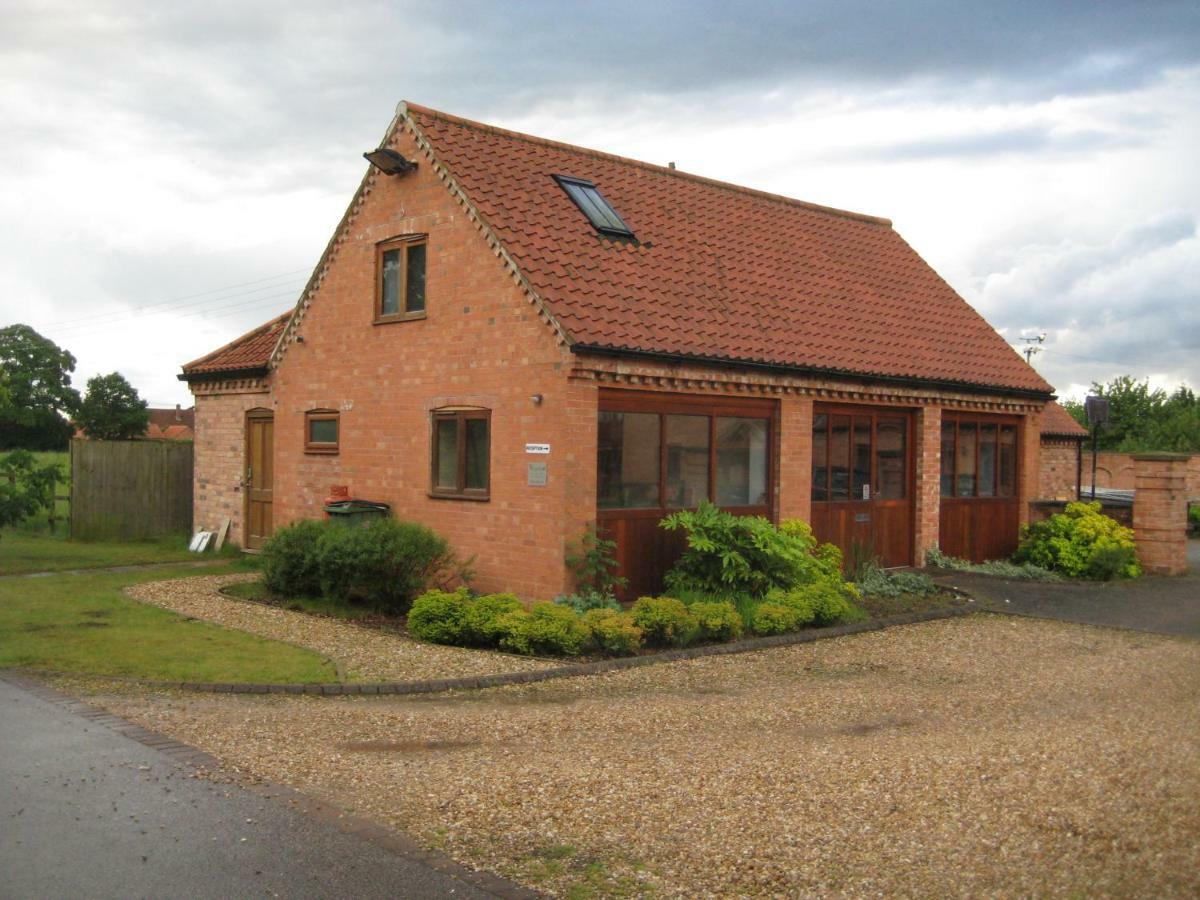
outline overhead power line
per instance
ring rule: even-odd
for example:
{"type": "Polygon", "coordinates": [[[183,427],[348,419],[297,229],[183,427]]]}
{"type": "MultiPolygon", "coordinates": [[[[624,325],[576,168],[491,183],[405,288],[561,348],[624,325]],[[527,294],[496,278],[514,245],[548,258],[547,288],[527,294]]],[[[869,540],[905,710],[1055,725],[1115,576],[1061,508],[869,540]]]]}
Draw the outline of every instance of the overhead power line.
{"type": "MultiPolygon", "coordinates": [[[[286,282],[271,284],[266,283],[293,277],[309,270],[295,270],[254,280],[232,284],[192,294],[179,296],[123,309],[109,310],[50,323],[45,328],[72,328],[115,318],[125,318],[162,311],[171,308],[182,309],[242,297],[246,297],[285,286],[286,282]],[[235,289],[254,285],[262,285],[247,291],[235,291],[235,289]]],[[[302,286],[302,282],[295,282],[293,290],[297,293],[302,286]]]]}

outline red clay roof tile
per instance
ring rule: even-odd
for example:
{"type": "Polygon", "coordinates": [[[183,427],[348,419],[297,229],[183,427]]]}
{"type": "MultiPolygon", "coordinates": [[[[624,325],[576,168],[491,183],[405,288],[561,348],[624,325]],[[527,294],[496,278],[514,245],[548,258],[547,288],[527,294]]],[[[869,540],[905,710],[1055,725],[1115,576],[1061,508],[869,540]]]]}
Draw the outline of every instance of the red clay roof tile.
{"type": "Polygon", "coordinates": [[[1040,434],[1044,436],[1085,437],[1089,435],[1089,431],[1075,420],[1061,405],[1053,401],[1047,403],[1043,411],[1040,430],[1040,434]]]}
{"type": "Polygon", "coordinates": [[[187,364],[182,367],[185,376],[223,374],[265,369],[278,339],[292,314],[291,310],[246,333],[220,348],[187,364]]]}
{"type": "Polygon", "coordinates": [[[882,219],[825,208],[607,154],[506,131],[409,104],[408,114],[575,346],[990,387],[1050,394],[1052,387],[882,219]],[[571,175],[592,181],[636,235],[636,242],[601,237],[551,175],[571,175]]]}

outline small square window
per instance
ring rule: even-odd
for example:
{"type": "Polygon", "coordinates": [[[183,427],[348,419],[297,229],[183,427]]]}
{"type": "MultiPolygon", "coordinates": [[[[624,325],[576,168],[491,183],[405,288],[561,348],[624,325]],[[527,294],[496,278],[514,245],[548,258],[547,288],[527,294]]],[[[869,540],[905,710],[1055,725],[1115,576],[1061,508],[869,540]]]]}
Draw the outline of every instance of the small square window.
{"type": "Polygon", "coordinates": [[[425,237],[415,236],[389,240],[377,245],[377,259],[375,322],[384,322],[425,317],[426,309],[425,283],[426,279],[427,243],[425,237]]]}
{"type": "Polygon", "coordinates": [[[305,413],[305,449],[306,453],[329,454],[336,454],[339,450],[340,414],[333,410],[313,410],[305,413]]]}
{"type": "Polygon", "coordinates": [[[431,468],[431,495],[483,500],[489,498],[490,438],[490,411],[485,409],[467,409],[463,410],[440,410],[433,413],[431,468]]]}
{"type": "Polygon", "coordinates": [[[557,174],[554,178],[585,215],[596,230],[606,235],[633,238],[633,233],[612,206],[605,199],[591,181],[557,174]]]}

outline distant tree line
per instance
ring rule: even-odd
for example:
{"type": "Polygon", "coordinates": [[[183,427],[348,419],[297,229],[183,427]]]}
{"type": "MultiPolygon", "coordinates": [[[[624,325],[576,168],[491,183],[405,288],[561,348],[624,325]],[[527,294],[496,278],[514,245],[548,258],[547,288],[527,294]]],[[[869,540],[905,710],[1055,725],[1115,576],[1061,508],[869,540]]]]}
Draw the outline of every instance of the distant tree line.
{"type": "MultiPolygon", "coordinates": [[[[1109,400],[1109,420],[1098,432],[1099,449],[1126,452],[1150,451],[1200,452],[1200,402],[1193,391],[1184,384],[1172,392],[1149,388],[1148,380],[1138,381],[1129,375],[1122,375],[1107,383],[1093,383],[1091,393],[1109,400]]],[[[1089,427],[1083,401],[1066,401],[1062,404],[1080,424],[1089,427]]]]}
{"type": "Polygon", "coordinates": [[[74,431],[73,420],[88,436],[104,439],[128,439],[144,434],[149,422],[147,404],[123,376],[116,372],[89,379],[84,397],[70,384],[76,363],[75,357],[27,325],[15,324],[0,329],[0,450],[65,450],[74,431]]]}

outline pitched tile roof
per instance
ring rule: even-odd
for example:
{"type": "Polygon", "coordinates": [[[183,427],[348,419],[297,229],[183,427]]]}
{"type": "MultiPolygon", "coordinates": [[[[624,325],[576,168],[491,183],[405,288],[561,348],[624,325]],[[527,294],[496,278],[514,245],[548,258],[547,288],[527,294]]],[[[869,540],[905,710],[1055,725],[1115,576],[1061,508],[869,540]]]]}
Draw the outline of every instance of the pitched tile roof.
{"type": "Polygon", "coordinates": [[[1066,437],[1085,437],[1089,436],[1089,431],[1081,425],[1058,403],[1053,401],[1046,404],[1042,416],[1040,432],[1041,436],[1066,437]]]}
{"type": "Polygon", "coordinates": [[[190,428],[194,427],[194,420],[195,410],[194,406],[186,409],[177,406],[173,408],[148,408],[149,425],[162,431],[172,426],[181,425],[190,428]]]}
{"type": "Polygon", "coordinates": [[[882,219],[839,211],[702,178],[666,168],[486,126],[407,103],[400,109],[493,232],[576,350],[593,348],[1048,393],[1053,389],[882,219]],[[592,180],[637,237],[635,241],[600,237],[552,176],[557,174],[592,180]]]}
{"type": "Polygon", "coordinates": [[[191,377],[265,370],[276,343],[292,314],[291,310],[242,335],[231,342],[210,353],[184,365],[181,378],[185,380],[191,377]]]}

